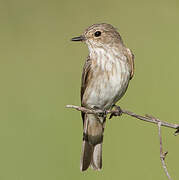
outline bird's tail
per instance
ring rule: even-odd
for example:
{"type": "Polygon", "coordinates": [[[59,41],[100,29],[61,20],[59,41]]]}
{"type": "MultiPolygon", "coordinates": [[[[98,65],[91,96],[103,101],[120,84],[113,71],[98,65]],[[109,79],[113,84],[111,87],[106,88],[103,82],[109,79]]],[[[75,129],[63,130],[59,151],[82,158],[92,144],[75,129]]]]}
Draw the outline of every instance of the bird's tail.
{"type": "Polygon", "coordinates": [[[81,171],[83,171],[87,170],[90,165],[95,170],[100,170],[102,167],[102,150],[103,134],[104,130],[105,118],[103,117],[97,117],[96,115],[90,114],[86,114],[84,120],[84,124],[83,141],[82,148],[81,163],[80,167],[81,171]]]}

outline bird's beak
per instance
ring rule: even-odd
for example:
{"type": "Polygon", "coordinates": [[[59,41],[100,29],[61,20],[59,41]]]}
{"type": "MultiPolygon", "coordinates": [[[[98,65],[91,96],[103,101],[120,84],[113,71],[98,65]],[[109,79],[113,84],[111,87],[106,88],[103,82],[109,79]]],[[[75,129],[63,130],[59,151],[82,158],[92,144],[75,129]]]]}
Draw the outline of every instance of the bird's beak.
{"type": "Polygon", "coordinates": [[[80,37],[75,37],[70,40],[72,41],[84,41],[85,39],[85,37],[83,36],[78,36],[80,37]]]}

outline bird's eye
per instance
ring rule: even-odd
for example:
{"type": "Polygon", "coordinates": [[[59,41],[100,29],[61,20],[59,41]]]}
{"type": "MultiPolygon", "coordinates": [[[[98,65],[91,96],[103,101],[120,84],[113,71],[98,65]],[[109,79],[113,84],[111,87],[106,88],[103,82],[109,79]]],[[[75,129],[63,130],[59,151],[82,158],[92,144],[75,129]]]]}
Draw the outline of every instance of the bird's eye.
{"type": "Polygon", "coordinates": [[[101,32],[99,31],[97,31],[94,33],[95,37],[99,37],[101,34],[101,32]]]}

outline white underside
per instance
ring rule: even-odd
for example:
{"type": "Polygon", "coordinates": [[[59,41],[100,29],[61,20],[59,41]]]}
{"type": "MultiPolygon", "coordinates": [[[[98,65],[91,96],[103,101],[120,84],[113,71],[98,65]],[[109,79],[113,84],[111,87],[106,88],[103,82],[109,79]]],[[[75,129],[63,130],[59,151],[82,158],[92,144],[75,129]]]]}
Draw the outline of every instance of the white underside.
{"type": "MultiPolygon", "coordinates": [[[[95,66],[96,70],[94,70],[94,75],[88,87],[85,92],[84,97],[84,99],[86,95],[86,104],[87,106],[92,108],[95,106],[101,109],[108,109],[120,99],[124,94],[128,86],[130,76],[129,69],[129,68],[126,62],[126,57],[122,56],[123,59],[115,59],[112,57],[108,57],[107,60],[105,55],[105,57],[99,56],[99,58],[97,62],[98,66],[95,66]],[[102,73],[98,73],[99,68],[102,73]],[[108,70],[108,74],[107,76],[107,72],[108,70]]],[[[103,52],[99,54],[101,55],[103,52]]]]}

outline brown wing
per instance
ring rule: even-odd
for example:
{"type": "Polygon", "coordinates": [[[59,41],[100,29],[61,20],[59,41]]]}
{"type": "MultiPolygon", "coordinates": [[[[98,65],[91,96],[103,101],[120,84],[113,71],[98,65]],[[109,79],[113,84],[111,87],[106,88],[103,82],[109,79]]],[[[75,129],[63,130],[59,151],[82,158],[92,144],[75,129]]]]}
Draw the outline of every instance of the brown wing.
{"type": "MultiPolygon", "coordinates": [[[[82,101],[84,93],[88,83],[88,81],[90,78],[92,74],[91,71],[91,59],[88,57],[90,56],[88,56],[84,65],[82,74],[81,87],[81,106],[83,106],[83,105],[82,101]]],[[[83,121],[83,125],[84,123],[84,117],[85,113],[82,112],[81,114],[83,121]]]]}
{"type": "Polygon", "coordinates": [[[126,48],[125,54],[127,58],[130,68],[131,68],[130,79],[132,79],[134,75],[134,55],[130,49],[126,48]]]}

